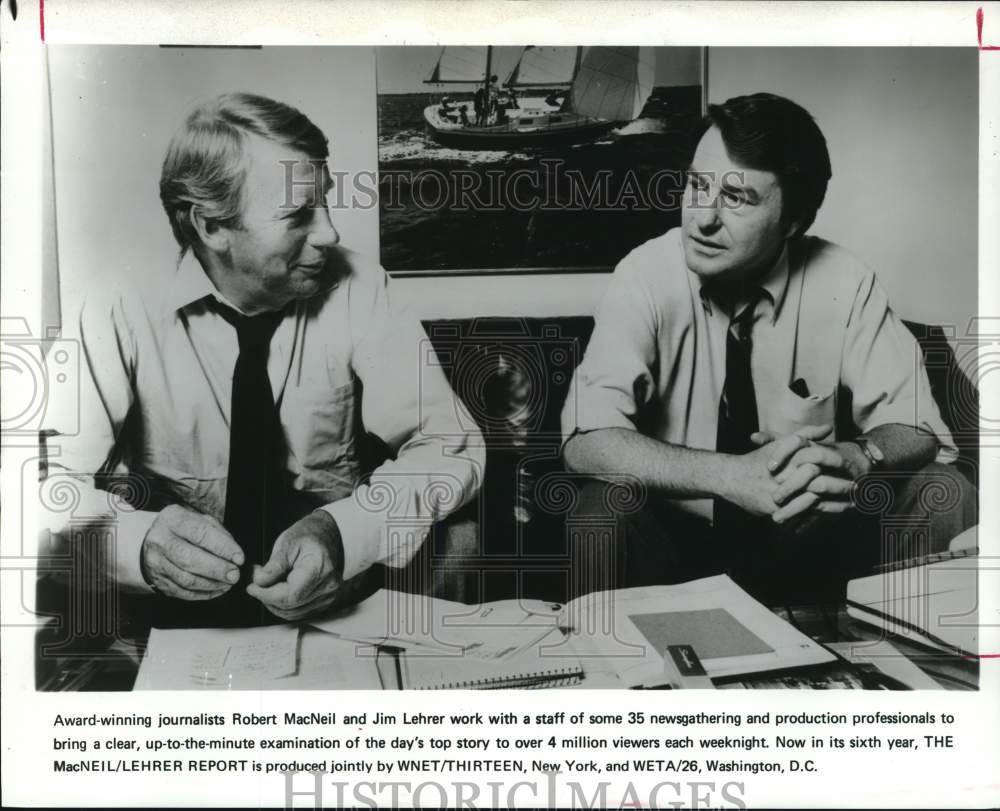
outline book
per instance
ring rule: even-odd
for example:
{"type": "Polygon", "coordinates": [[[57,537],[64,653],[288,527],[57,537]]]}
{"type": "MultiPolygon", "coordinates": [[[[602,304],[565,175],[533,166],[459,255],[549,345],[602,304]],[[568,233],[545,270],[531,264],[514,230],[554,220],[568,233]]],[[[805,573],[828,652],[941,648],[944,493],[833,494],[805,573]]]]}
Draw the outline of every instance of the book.
{"type": "Polygon", "coordinates": [[[587,675],[586,687],[686,687],[677,677],[676,659],[668,659],[677,646],[690,646],[709,679],[829,663],[836,656],[771,612],[723,574],[675,585],[646,587],[600,592],[579,597],[565,606],[560,624],[572,630],[568,642],[578,655],[587,675]]]}

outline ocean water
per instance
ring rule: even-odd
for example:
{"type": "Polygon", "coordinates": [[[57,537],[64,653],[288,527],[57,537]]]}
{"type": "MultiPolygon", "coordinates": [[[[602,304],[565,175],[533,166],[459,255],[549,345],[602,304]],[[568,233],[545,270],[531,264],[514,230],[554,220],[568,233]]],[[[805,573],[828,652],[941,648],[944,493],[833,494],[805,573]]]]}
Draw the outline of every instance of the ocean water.
{"type": "MultiPolygon", "coordinates": [[[[423,108],[440,102],[443,93],[378,96],[379,132],[381,261],[388,270],[593,269],[611,269],[631,248],[679,223],[680,174],[690,158],[693,132],[700,117],[700,87],[656,88],[639,118],[589,144],[511,151],[477,151],[441,147],[424,128],[423,108]]],[[[448,94],[455,104],[472,103],[471,94],[448,94]]]]}

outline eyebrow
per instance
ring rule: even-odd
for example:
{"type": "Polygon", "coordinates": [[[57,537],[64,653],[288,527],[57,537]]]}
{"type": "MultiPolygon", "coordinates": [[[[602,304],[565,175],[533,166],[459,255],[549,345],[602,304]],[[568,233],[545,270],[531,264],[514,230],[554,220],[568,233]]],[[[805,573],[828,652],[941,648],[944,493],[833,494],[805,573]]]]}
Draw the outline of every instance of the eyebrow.
{"type": "MultiPolygon", "coordinates": [[[[296,216],[306,209],[318,208],[324,206],[318,201],[313,199],[310,193],[306,192],[309,196],[297,205],[293,206],[281,205],[278,211],[278,219],[284,219],[296,216]]],[[[333,178],[328,176],[323,185],[323,200],[333,190],[334,186],[333,178]]]]}
{"type": "Polygon", "coordinates": [[[736,186],[728,183],[724,183],[721,188],[725,191],[745,196],[750,203],[756,203],[760,201],[761,197],[760,193],[753,186],[736,186]]]}

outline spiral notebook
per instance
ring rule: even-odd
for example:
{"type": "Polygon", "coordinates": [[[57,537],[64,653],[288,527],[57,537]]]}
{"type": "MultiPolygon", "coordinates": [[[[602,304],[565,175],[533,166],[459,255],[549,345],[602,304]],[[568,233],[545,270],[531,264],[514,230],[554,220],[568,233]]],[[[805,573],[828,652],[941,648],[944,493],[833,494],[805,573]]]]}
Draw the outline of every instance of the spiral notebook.
{"type": "Polygon", "coordinates": [[[508,689],[533,689],[571,686],[583,681],[584,671],[577,657],[545,655],[545,648],[540,645],[511,660],[504,661],[484,660],[466,656],[449,655],[443,652],[439,655],[427,651],[419,652],[412,649],[394,652],[388,662],[382,657],[379,664],[383,685],[390,689],[394,682],[402,689],[425,690],[458,689],[481,690],[508,689]]]}

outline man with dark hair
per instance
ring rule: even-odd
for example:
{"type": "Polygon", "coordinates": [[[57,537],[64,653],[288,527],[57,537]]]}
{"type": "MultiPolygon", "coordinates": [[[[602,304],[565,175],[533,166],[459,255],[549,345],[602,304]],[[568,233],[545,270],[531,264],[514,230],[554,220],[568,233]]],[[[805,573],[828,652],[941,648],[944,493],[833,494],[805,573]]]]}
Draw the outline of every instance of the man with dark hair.
{"type": "Polygon", "coordinates": [[[825,139],[809,113],[788,99],[761,93],[709,106],[688,172],[680,227],[637,248],[619,263],[595,317],[595,329],[563,411],[564,458],[571,471],[630,484],[645,506],[629,514],[608,515],[600,482],[587,484],[577,508],[577,516],[615,520],[614,538],[586,532],[574,591],[683,580],[699,574],[728,571],[751,588],[764,587],[782,565],[799,565],[809,557],[827,572],[846,571],[876,561],[880,551],[878,519],[854,508],[858,482],[884,473],[895,494],[894,515],[915,514],[919,488],[932,479],[955,497],[927,518],[930,547],[909,552],[938,550],[974,520],[975,494],[962,476],[947,466],[957,452],[934,402],[916,341],[893,313],[873,273],[843,248],[806,234],[824,198],[831,170],[825,139]]]}
{"type": "MultiPolygon", "coordinates": [[[[403,568],[441,520],[474,497],[484,462],[480,436],[462,414],[420,327],[392,298],[384,269],[341,246],[325,203],[331,184],[326,137],[304,114],[284,104],[251,94],[229,94],[207,101],[192,111],[167,148],[159,194],[181,253],[150,285],[107,284],[89,294],[78,320],[85,367],[81,389],[81,429],[78,437],[60,437],[52,469],[61,468],[82,479],[83,514],[113,517],[116,532],[91,540],[122,588],[152,593],[155,626],[244,625],[316,615],[345,596],[344,585],[378,563],[403,568]],[[389,459],[367,476],[363,451],[369,433],[380,440],[389,459]],[[127,507],[102,492],[124,483],[132,494],[127,507]]],[[[68,541],[76,530],[64,521],[53,528],[57,537],[68,541]]]]}

